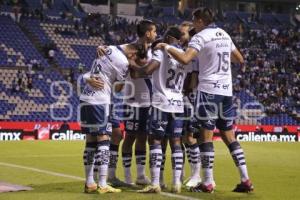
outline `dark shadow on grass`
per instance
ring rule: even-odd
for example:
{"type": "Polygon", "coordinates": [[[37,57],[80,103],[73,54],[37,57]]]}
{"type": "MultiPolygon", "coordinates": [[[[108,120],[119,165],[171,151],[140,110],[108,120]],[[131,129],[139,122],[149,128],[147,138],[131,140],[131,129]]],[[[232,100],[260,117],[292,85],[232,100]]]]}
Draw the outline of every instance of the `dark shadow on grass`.
{"type": "MultiPolygon", "coordinates": [[[[35,185],[36,184],[28,185],[34,189],[34,190],[30,192],[37,193],[49,193],[53,192],[70,193],[83,193],[84,189],[84,182],[80,181],[75,181],[77,182],[67,182],[55,183],[51,183],[35,185]]],[[[125,192],[134,192],[138,190],[144,188],[141,186],[135,186],[131,187],[120,187],[121,190],[125,192]]]]}
{"type": "Polygon", "coordinates": [[[193,192],[188,192],[190,191],[184,188],[182,191],[181,195],[188,196],[190,196],[194,198],[197,198],[205,200],[247,200],[262,199],[255,193],[237,193],[230,191],[219,190],[215,190],[214,193],[208,194],[210,193],[205,193],[197,192],[199,193],[193,192]]]}

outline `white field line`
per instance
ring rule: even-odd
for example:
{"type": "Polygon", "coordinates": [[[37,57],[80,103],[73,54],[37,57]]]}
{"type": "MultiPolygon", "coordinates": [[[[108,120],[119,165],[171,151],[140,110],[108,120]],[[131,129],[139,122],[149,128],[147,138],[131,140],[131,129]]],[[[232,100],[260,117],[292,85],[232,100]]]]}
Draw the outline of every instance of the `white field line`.
{"type": "Polygon", "coordinates": [[[82,154],[61,154],[57,155],[53,154],[54,155],[49,154],[51,155],[47,154],[49,155],[18,155],[6,156],[4,155],[0,157],[3,158],[41,158],[46,157],[44,158],[61,157],[75,157],[82,156],[82,154]]]}
{"type": "MultiPolygon", "coordinates": [[[[56,176],[61,177],[68,178],[76,180],[84,181],[85,179],[81,177],[71,175],[60,173],[50,171],[46,170],[44,170],[36,168],[19,165],[8,163],[0,162],[0,164],[1,166],[17,168],[27,170],[41,173],[56,176]]],[[[196,198],[175,194],[163,192],[159,193],[164,196],[180,199],[185,200],[200,200],[202,199],[196,198]]]]}

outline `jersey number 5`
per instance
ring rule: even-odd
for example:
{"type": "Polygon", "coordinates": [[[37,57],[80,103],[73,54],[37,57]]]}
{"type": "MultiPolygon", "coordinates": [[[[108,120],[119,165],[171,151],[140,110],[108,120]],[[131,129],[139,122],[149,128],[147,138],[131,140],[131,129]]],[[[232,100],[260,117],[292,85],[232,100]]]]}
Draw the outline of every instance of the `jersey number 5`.
{"type": "Polygon", "coordinates": [[[227,72],[229,68],[229,52],[221,52],[223,53],[218,52],[217,54],[219,58],[219,63],[217,73],[221,71],[222,70],[223,72],[227,72]]]}

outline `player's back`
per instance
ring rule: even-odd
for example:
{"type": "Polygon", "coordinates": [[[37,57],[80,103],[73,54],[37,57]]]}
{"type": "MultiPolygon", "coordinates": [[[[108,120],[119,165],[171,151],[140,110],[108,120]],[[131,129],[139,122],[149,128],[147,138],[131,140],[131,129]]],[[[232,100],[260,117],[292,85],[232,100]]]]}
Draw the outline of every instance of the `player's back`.
{"type": "Polygon", "coordinates": [[[231,67],[230,65],[231,61],[230,56],[235,47],[230,37],[223,29],[219,28],[214,25],[211,25],[206,28],[195,35],[190,41],[189,46],[199,51],[197,56],[199,67],[199,81],[198,90],[209,93],[223,95],[228,96],[232,96],[232,84],[231,67]]]}
{"type": "Polygon", "coordinates": [[[158,70],[154,71],[152,76],[153,86],[153,94],[152,105],[166,112],[179,113],[183,113],[183,96],[182,92],[185,76],[186,78],[186,71],[183,65],[181,64],[164,51],[160,50],[156,50],[153,55],[153,59],[160,62],[160,66],[158,70]]]}
{"type": "Polygon", "coordinates": [[[84,87],[82,94],[80,96],[80,100],[90,103],[95,104],[110,104],[111,100],[111,96],[112,86],[115,81],[119,81],[124,80],[127,73],[129,64],[127,58],[124,53],[122,49],[118,46],[109,46],[105,56],[94,60],[92,67],[90,71],[84,75],[84,79],[92,76],[101,79],[104,83],[104,88],[100,90],[96,90],[88,84],[84,87]]]}

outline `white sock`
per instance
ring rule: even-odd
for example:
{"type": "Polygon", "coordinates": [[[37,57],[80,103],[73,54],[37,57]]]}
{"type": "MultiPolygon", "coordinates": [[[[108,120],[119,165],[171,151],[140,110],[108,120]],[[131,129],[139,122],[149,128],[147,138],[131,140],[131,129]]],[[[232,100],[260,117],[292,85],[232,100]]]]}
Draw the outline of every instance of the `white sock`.
{"type": "Polygon", "coordinates": [[[162,158],[162,150],[161,145],[150,145],[150,164],[151,180],[151,184],[154,185],[160,185],[160,170],[162,158]]]}
{"type": "Polygon", "coordinates": [[[125,181],[127,183],[132,183],[131,168],[132,153],[122,153],[123,167],[124,171],[125,181]]]}
{"type": "Polygon", "coordinates": [[[172,155],[172,159],[173,177],[173,184],[180,184],[181,182],[181,176],[183,165],[183,153],[181,147],[182,146],[175,146],[173,149],[172,155]]]}
{"type": "Polygon", "coordinates": [[[108,140],[106,140],[104,141],[98,142],[96,158],[96,162],[98,163],[99,177],[98,185],[102,187],[108,186],[107,185],[107,179],[108,171],[109,159],[110,155],[109,146],[110,144],[108,140]]]}
{"type": "Polygon", "coordinates": [[[95,144],[94,146],[92,145],[95,143],[87,143],[83,154],[84,166],[85,170],[86,184],[89,185],[95,184],[94,175],[94,164],[96,148],[95,144]]]}
{"type": "Polygon", "coordinates": [[[137,178],[141,177],[145,177],[145,168],[146,156],[146,152],[139,151],[135,151],[136,160],[137,170],[137,178]]]}
{"type": "Polygon", "coordinates": [[[200,171],[201,165],[200,154],[200,150],[198,145],[196,143],[195,145],[191,145],[190,150],[190,155],[192,171],[191,176],[192,180],[194,178],[200,178],[200,171]]]}
{"type": "Polygon", "coordinates": [[[110,159],[108,173],[108,178],[111,179],[116,178],[116,170],[118,159],[118,149],[119,145],[110,144],[110,159]]]}

